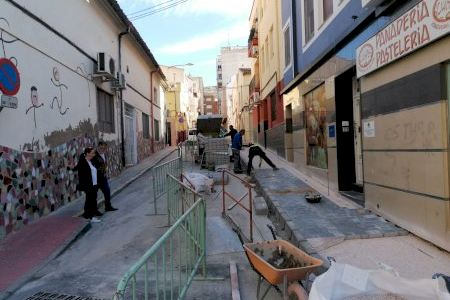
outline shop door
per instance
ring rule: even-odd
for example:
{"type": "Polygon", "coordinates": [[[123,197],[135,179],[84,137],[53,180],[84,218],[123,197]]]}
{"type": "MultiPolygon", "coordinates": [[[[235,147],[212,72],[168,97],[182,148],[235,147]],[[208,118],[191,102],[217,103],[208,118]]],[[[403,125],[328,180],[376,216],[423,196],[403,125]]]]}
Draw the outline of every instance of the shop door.
{"type": "Polygon", "coordinates": [[[136,135],[135,134],[135,115],[134,108],[126,103],[125,105],[124,131],[125,133],[125,153],[126,165],[133,165],[137,163],[136,135]]]}
{"type": "Polygon", "coordinates": [[[355,183],[358,185],[363,186],[363,168],[362,149],[361,126],[361,121],[360,98],[360,89],[359,80],[354,76],[352,80],[353,92],[353,113],[354,119],[353,123],[354,133],[354,138],[355,160],[355,183]]]}
{"type": "Polygon", "coordinates": [[[353,103],[353,78],[355,75],[354,67],[335,78],[335,92],[336,114],[336,138],[337,154],[338,176],[338,185],[340,191],[352,191],[354,184],[356,181],[355,157],[354,118],[353,114],[354,110],[353,103]]]}

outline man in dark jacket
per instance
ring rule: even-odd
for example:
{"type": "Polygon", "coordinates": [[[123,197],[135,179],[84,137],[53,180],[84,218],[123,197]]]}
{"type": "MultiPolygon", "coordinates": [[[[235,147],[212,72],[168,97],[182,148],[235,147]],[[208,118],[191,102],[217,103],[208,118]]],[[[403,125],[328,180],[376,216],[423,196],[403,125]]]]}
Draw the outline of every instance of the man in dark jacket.
{"type": "Polygon", "coordinates": [[[94,165],[98,170],[98,186],[104,195],[105,203],[105,211],[114,211],[118,208],[114,208],[111,204],[111,197],[110,188],[108,180],[107,167],[107,160],[106,156],[107,144],[103,141],[99,141],[97,149],[96,154],[93,160],[94,165]]]}
{"type": "MultiPolygon", "coordinates": [[[[230,125],[229,128],[229,132],[223,136],[230,136],[231,138],[232,143],[234,138],[234,137],[237,133],[237,131],[238,130],[234,129],[233,125],[230,125]]],[[[230,162],[233,162],[233,153],[230,157],[230,162]]]]}
{"type": "Polygon", "coordinates": [[[242,170],[240,158],[240,152],[242,148],[243,144],[242,143],[242,137],[245,133],[245,129],[241,129],[238,133],[235,134],[233,139],[232,142],[232,149],[234,160],[234,173],[238,174],[242,173],[242,170]]]}

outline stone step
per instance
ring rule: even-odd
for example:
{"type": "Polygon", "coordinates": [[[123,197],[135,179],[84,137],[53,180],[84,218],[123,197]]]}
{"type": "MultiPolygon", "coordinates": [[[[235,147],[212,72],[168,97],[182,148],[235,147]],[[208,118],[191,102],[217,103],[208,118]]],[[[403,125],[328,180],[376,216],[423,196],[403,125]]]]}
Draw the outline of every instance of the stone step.
{"type": "Polygon", "coordinates": [[[266,202],[264,198],[258,196],[253,198],[253,209],[256,215],[267,215],[268,213],[268,207],[266,202]]]}

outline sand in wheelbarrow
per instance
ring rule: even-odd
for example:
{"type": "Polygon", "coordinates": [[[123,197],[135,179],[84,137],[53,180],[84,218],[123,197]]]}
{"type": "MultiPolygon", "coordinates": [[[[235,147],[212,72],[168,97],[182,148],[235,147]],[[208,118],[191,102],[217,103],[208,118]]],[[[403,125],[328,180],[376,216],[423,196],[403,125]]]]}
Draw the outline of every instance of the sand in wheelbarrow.
{"type": "MultiPolygon", "coordinates": [[[[259,248],[255,248],[254,252],[260,256],[272,266],[278,269],[284,269],[295,268],[306,267],[310,265],[306,262],[298,261],[300,260],[295,259],[293,255],[281,249],[276,249],[269,253],[264,253],[265,251],[259,248]],[[270,256],[266,256],[265,254],[270,254],[270,256]]],[[[267,249],[266,252],[270,252],[267,249]]]]}

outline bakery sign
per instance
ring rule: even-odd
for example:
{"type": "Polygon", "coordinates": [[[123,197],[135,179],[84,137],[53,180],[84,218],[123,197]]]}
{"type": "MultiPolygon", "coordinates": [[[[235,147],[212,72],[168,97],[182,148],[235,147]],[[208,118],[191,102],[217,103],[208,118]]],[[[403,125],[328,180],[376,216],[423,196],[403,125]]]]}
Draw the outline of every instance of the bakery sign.
{"type": "Polygon", "coordinates": [[[381,67],[394,61],[407,54],[412,52],[450,32],[450,0],[423,0],[416,5],[411,9],[388,25],[374,36],[357,48],[356,53],[357,77],[361,77],[381,67]]]}

